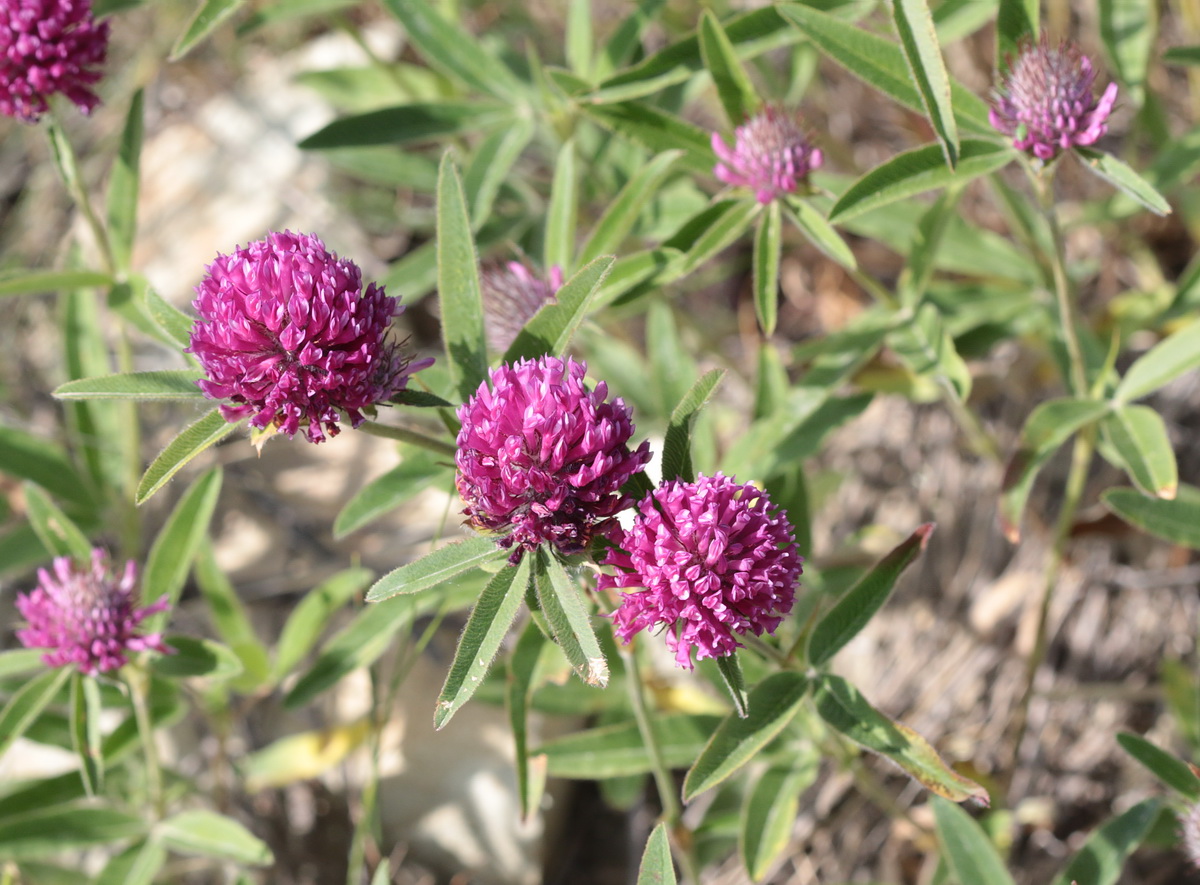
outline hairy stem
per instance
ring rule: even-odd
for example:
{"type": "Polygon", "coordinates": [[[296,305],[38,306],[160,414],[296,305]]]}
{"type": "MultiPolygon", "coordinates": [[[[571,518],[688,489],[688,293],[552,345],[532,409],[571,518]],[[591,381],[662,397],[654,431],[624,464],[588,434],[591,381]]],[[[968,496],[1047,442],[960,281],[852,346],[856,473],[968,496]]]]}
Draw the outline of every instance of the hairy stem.
{"type": "Polygon", "coordinates": [[[370,421],[366,421],[359,425],[358,430],[375,436],[407,442],[433,452],[453,458],[457,450],[453,445],[421,432],[370,421]]]}

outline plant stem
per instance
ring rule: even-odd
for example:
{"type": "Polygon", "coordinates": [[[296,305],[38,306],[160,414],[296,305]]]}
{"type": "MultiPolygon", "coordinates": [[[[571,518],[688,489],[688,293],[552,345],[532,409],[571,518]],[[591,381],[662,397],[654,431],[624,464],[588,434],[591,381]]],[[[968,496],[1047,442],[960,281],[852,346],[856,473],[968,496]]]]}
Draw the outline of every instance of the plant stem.
{"type": "Polygon", "coordinates": [[[99,221],[83,184],[76,155],[56,115],[51,111],[50,117],[47,123],[47,133],[50,139],[51,147],[61,179],[76,206],[83,216],[93,238],[105,270],[109,275],[116,274],[116,263],[106,231],[99,221]]]}
{"type": "Polygon", "coordinates": [[[358,430],[374,436],[407,442],[433,452],[453,458],[457,452],[455,446],[421,432],[370,421],[359,424],[358,430]]]}
{"type": "Polygon", "coordinates": [[[1065,262],[1065,246],[1056,208],[1053,201],[1053,169],[1046,169],[1042,175],[1031,172],[1041,209],[1049,227],[1053,244],[1053,253],[1049,256],[1057,305],[1069,362],[1069,379],[1071,391],[1077,397],[1088,397],[1086,365],[1074,320],[1074,313],[1065,262]]]}
{"type": "Polygon", "coordinates": [[[147,787],[150,797],[150,802],[157,818],[161,819],[165,811],[163,783],[152,722],[147,701],[148,674],[132,666],[127,666],[124,670],[124,677],[129,689],[140,739],[143,747],[147,769],[147,787]]]}

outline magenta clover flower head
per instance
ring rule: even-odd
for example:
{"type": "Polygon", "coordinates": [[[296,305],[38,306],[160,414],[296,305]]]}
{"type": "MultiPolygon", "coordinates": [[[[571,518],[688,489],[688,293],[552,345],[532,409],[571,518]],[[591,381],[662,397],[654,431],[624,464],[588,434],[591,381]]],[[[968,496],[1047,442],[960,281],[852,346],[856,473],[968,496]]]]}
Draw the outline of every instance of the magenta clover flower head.
{"type": "Polygon", "coordinates": [[[503,265],[487,267],[481,272],[481,287],[488,347],[496,353],[504,353],[517,337],[526,324],[544,305],[555,301],[557,291],[562,287],[564,279],[562,268],[553,266],[544,280],[523,262],[511,261],[503,265]]]}
{"type": "Polygon", "coordinates": [[[457,487],[466,505],[463,512],[474,528],[502,534],[497,543],[504,548],[515,548],[509,560],[517,563],[524,552],[547,542],[564,554],[582,552],[596,534],[606,534],[615,526],[612,517],[630,504],[619,488],[650,460],[648,441],[632,452],[628,444],[634,430],[630,410],[619,397],[607,402],[607,386],[602,381],[591,390],[585,385],[586,364],[547,356],[499,366],[457,413],[462,425],[457,440],[457,487]]]}
{"type": "Polygon", "coordinates": [[[718,133],[714,132],[711,139],[713,149],[720,161],[714,168],[714,175],[725,184],[749,188],[754,191],[759,202],[765,204],[798,190],[811,172],[820,167],[823,160],[822,152],[811,145],[800,124],[798,115],[773,106],[768,106],[735,129],[735,145],[731,149],[718,133]]]}
{"type": "Polygon", "coordinates": [[[197,383],[207,397],[227,401],[219,408],[230,423],[251,415],[250,426],[263,431],[272,424],[291,438],[303,427],[310,442],[318,443],[339,432],[339,420],[343,411],[356,428],[365,418],[361,410],[387,400],[405,388],[409,375],[433,362],[429,359],[413,365],[388,336],[391,319],[403,310],[374,282],[364,290],[359,266],[328,251],[318,236],[283,231],[238,249],[231,255],[219,254],[198,286],[193,304],[201,317],[192,330],[188,351],[196,355],[207,377],[197,383]]]}
{"type": "Polygon", "coordinates": [[[38,587],[28,594],[17,594],[16,607],[29,625],[15,633],[25,647],[50,649],[42,658],[48,666],[59,667],[74,664],[85,676],[117,669],[127,663],[127,653],[149,650],[170,654],[173,650],[164,645],[161,634],[138,635],[138,626],[147,616],[168,609],[166,594],[149,607],[138,608],[137,569],[134,561],[128,561],[119,576],[113,572],[106,551],[93,549],[90,565],[78,565],[69,557],[54,558],[52,570],[40,569],[38,587]]]}
{"type": "Polygon", "coordinates": [[[1107,130],[1106,121],[1112,112],[1117,94],[1117,83],[1110,83],[1097,102],[1092,89],[1096,73],[1090,59],[1072,44],[1064,42],[1053,48],[1044,38],[1039,43],[1025,42],[995,95],[988,119],[1000,133],[1013,138],[1013,146],[1044,160],[1053,159],[1059,151],[1095,143],[1107,130]]]}
{"type": "Polygon", "coordinates": [[[740,646],[737,635],[772,633],[792,607],[803,561],[796,549],[792,526],[763,490],[718,473],[692,482],[677,480],[664,483],[637,504],[638,512],[629,528],[615,539],[605,561],[617,571],[599,577],[597,590],[622,589],[622,602],[613,615],[617,635],[627,644],[637,632],[664,624],[666,642],[680,667],[692,669],[691,651],[695,648],[697,659],[729,656],[740,646]]]}
{"type": "Polygon", "coordinates": [[[34,122],[48,110],[48,98],[55,93],[62,93],[86,115],[99,104],[99,97],[89,88],[102,77],[98,68],[106,59],[109,30],[107,22],[95,22],[89,0],[0,0],[0,113],[28,122],[34,122]]]}

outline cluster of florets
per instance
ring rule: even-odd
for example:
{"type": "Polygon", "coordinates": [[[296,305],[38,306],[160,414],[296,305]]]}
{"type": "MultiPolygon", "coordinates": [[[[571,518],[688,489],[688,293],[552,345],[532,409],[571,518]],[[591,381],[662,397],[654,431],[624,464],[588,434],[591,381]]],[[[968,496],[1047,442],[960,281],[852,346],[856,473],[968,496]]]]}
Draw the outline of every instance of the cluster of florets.
{"type": "Polygon", "coordinates": [[[730,147],[717,132],[713,132],[711,140],[713,149],[720,161],[714,168],[714,175],[724,183],[753,190],[759,202],[765,204],[786,195],[796,193],[806,181],[810,173],[822,165],[823,153],[811,144],[800,124],[798,115],[773,106],[768,106],[735,129],[734,147],[730,147]]]}
{"type": "Polygon", "coordinates": [[[287,232],[273,233],[229,255],[219,254],[196,290],[198,296],[193,304],[201,319],[194,326],[188,351],[196,355],[207,377],[197,383],[207,397],[224,401],[220,412],[231,422],[250,416],[250,426],[262,430],[272,425],[290,437],[303,428],[309,441],[316,443],[338,433],[343,412],[356,428],[365,419],[362,410],[386,401],[405,388],[410,374],[433,361],[412,364],[389,335],[391,320],[403,309],[374,282],[364,289],[359,266],[328,251],[318,236],[287,232]]]}
{"type": "Polygon", "coordinates": [[[996,91],[989,117],[992,124],[998,131],[1013,138],[1013,147],[1030,153],[1042,160],[1051,160],[1061,151],[1077,146],[1091,145],[1107,132],[1107,120],[1113,109],[1117,94],[1117,83],[1110,83],[1098,101],[1093,94],[1095,72],[1091,60],[1073,45],[1065,42],[1053,47],[1044,39],[1037,43],[1026,43],[996,91]]]}
{"type": "Polygon", "coordinates": [[[51,570],[38,570],[38,587],[28,594],[18,594],[15,605],[28,624],[16,631],[17,638],[27,647],[50,649],[42,658],[47,665],[55,667],[74,665],[86,676],[118,669],[127,663],[129,653],[150,650],[166,653],[172,651],[162,643],[162,634],[139,635],[138,627],[147,617],[168,607],[166,595],[147,607],[138,607],[137,570],[134,561],[128,561],[119,576],[113,572],[106,551],[95,549],[88,565],[78,565],[69,557],[55,558],[51,570]]]}
{"type": "Polygon", "coordinates": [[[792,607],[803,564],[789,523],[763,490],[719,474],[689,482],[679,480],[664,483],[638,503],[632,526],[615,537],[606,561],[615,571],[600,577],[597,590],[623,589],[621,605],[613,615],[617,635],[626,643],[639,631],[665,626],[665,639],[679,666],[691,669],[693,648],[698,659],[729,656],[740,646],[737,635],[772,633],[792,607]]]}
{"type": "Polygon", "coordinates": [[[33,123],[48,110],[48,98],[60,92],[86,114],[100,102],[90,87],[101,78],[99,68],[106,59],[109,31],[107,22],[98,22],[93,18],[90,0],[0,0],[0,113],[33,123]]]}
{"type": "Polygon", "coordinates": [[[480,279],[488,348],[494,352],[504,354],[530,319],[545,305],[553,302],[564,281],[562,269],[557,266],[551,267],[546,278],[542,278],[523,262],[512,261],[499,265],[484,267],[480,279]]]}

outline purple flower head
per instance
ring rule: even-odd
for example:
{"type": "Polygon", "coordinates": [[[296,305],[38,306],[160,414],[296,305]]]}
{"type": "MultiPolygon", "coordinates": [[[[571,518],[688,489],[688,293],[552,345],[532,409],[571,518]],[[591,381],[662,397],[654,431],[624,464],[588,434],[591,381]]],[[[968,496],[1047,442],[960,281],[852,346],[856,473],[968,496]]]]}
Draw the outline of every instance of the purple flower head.
{"type": "Polygon", "coordinates": [[[562,268],[555,266],[551,268],[546,279],[540,277],[523,262],[511,261],[503,265],[485,267],[481,273],[481,287],[488,347],[494,352],[504,354],[528,321],[547,303],[553,303],[564,281],[562,268]]]}
{"type": "Polygon", "coordinates": [[[201,317],[192,330],[189,352],[195,354],[208,377],[197,383],[208,398],[230,401],[219,408],[230,423],[251,415],[250,426],[261,430],[273,425],[292,438],[303,426],[309,441],[316,443],[337,434],[342,411],[356,428],[364,419],[361,410],[387,400],[406,387],[409,374],[432,363],[428,360],[412,365],[388,335],[392,317],[404,310],[374,282],[364,290],[359,266],[330,252],[317,236],[287,232],[273,233],[230,255],[219,254],[198,286],[194,306],[201,317]]]}
{"type": "Polygon", "coordinates": [[[90,87],[101,78],[99,68],[106,59],[109,31],[107,22],[95,22],[89,0],[0,0],[0,113],[28,122],[34,122],[48,110],[47,100],[55,93],[62,93],[86,115],[98,105],[99,99],[90,87]]]}
{"type": "Polygon", "coordinates": [[[1064,42],[1053,48],[1044,38],[1039,43],[1025,42],[1000,86],[995,90],[993,105],[989,113],[990,122],[1000,133],[1013,138],[1013,146],[1044,160],[1053,159],[1060,150],[1091,145],[1107,132],[1106,121],[1112,111],[1117,95],[1117,83],[1110,83],[1098,102],[1092,92],[1095,73],[1091,60],[1072,44],[1064,42]]]}
{"type": "Polygon", "coordinates": [[[613,615],[617,635],[627,644],[637,632],[664,624],[666,641],[679,666],[692,669],[691,652],[695,647],[697,659],[731,656],[740,645],[735,635],[772,633],[791,609],[802,568],[802,557],[796,552],[792,526],[761,489],[719,474],[689,482],[678,480],[663,483],[641,501],[631,527],[617,538],[605,561],[616,568],[616,573],[599,577],[598,590],[637,588],[622,594],[622,602],[613,615]]]}
{"type": "Polygon", "coordinates": [[[475,528],[504,534],[497,542],[504,548],[515,547],[510,561],[518,562],[523,552],[549,542],[564,555],[585,550],[594,534],[607,533],[614,525],[612,517],[630,503],[619,488],[651,459],[648,441],[631,453],[628,443],[634,429],[630,410],[619,397],[606,403],[607,387],[602,381],[592,391],[585,386],[586,363],[547,357],[502,365],[491,371],[490,386],[485,381],[457,413],[462,425],[457,440],[457,487],[466,505],[463,512],[475,528]]]}
{"type": "Polygon", "coordinates": [[[823,160],[822,152],[811,145],[800,125],[798,115],[773,106],[768,106],[735,130],[735,143],[732,150],[718,133],[714,132],[711,139],[713,149],[720,161],[714,168],[714,175],[724,183],[754,190],[758,201],[763,204],[798,190],[811,172],[820,167],[823,160]]]}
{"type": "Polygon", "coordinates": [[[55,557],[51,571],[39,569],[39,586],[28,594],[17,594],[16,607],[29,624],[15,633],[25,647],[50,649],[42,658],[48,666],[57,667],[74,664],[85,676],[116,669],[128,662],[127,653],[148,650],[171,654],[171,649],[163,644],[161,634],[138,635],[137,628],[145,618],[168,607],[166,594],[151,606],[138,608],[136,564],[128,560],[120,577],[112,571],[108,556],[103,550],[93,549],[90,566],[77,565],[70,557],[55,557]]]}

